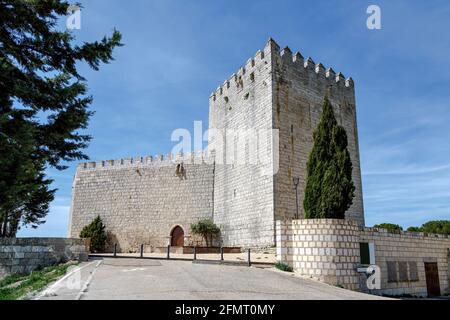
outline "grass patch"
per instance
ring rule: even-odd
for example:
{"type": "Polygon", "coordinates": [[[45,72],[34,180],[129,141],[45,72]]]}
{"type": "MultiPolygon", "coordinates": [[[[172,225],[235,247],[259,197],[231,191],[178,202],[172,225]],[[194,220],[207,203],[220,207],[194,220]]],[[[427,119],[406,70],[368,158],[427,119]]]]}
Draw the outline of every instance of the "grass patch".
{"type": "Polygon", "coordinates": [[[78,263],[68,263],[47,267],[39,271],[35,271],[29,275],[24,275],[14,274],[6,277],[0,280],[0,300],[17,300],[24,297],[28,294],[33,292],[40,291],[52,282],[65,275],[69,267],[76,265],[78,263]]]}
{"type": "Polygon", "coordinates": [[[277,262],[275,265],[276,268],[282,271],[289,272],[293,272],[293,268],[291,267],[287,264],[281,262],[277,262]]]}

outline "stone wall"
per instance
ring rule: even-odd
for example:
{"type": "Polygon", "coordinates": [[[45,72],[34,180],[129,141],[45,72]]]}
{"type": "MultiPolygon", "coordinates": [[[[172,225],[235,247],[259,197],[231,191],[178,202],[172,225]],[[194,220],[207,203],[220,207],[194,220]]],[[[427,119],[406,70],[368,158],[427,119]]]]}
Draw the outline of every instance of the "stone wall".
{"type": "Polygon", "coordinates": [[[359,225],[364,226],[364,214],[357,126],[354,84],[351,78],[345,79],[341,73],[336,73],[330,68],[326,70],[321,63],[316,63],[310,58],[305,60],[299,52],[293,54],[288,46],[280,52],[280,48],[275,42],[271,41],[273,77],[273,116],[274,128],[279,129],[279,171],[275,178],[275,220],[294,219],[296,212],[296,196],[293,181],[294,177],[299,178],[298,195],[298,207],[300,219],[304,217],[303,203],[306,180],[306,171],[308,158],[313,146],[313,133],[320,120],[325,94],[329,97],[334,109],[337,122],[345,128],[348,140],[348,147],[353,166],[353,181],[355,185],[355,197],[352,205],[346,214],[346,218],[358,221],[359,225]]]}
{"type": "Polygon", "coordinates": [[[437,263],[440,288],[441,294],[449,294],[449,260],[450,240],[449,236],[407,232],[395,233],[390,233],[386,230],[360,227],[356,221],[346,220],[320,219],[307,220],[277,221],[276,225],[277,243],[277,260],[288,264],[294,268],[295,272],[333,285],[338,285],[348,289],[370,292],[375,294],[427,296],[427,287],[424,262],[433,262],[437,263]],[[369,291],[366,284],[367,276],[356,272],[358,267],[365,267],[361,264],[360,243],[370,243],[374,250],[373,254],[374,260],[369,264],[379,266],[381,273],[381,289],[369,291]],[[388,277],[388,264],[392,268],[390,272],[395,274],[388,277]]]}
{"type": "Polygon", "coordinates": [[[108,233],[108,243],[107,250],[111,251],[114,243],[117,243],[119,252],[137,252],[143,243],[146,248],[167,246],[170,242],[170,235],[173,228],[178,225],[183,228],[185,236],[185,245],[190,244],[189,226],[200,219],[212,217],[213,165],[206,164],[204,154],[194,156],[190,155],[180,156],[173,160],[169,155],[165,160],[162,156],[141,158],[105,161],[83,164],[78,167],[72,190],[73,198],[71,209],[69,232],[69,237],[78,237],[83,227],[87,225],[98,215],[102,218],[108,233]]]}
{"type": "Polygon", "coordinates": [[[303,219],[305,220],[281,221],[277,221],[276,227],[277,237],[277,260],[289,264],[299,274],[333,285],[341,286],[347,289],[355,290],[359,289],[358,273],[355,271],[359,263],[359,230],[357,222],[348,220],[318,219],[303,219]]]}
{"type": "Polygon", "coordinates": [[[88,244],[86,240],[80,239],[50,238],[7,238],[5,239],[0,239],[0,277],[14,273],[27,274],[40,268],[72,260],[87,261],[88,257],[88,244]]]}
{"type": "Polygon", "coordinates": [[[216,165],[214,189],[214,221],[221,226],[224,245],[229,246],[270,246],[274,244],[274,238],[273,157],[272,106],[272,58],[270,46],[266,46],[263,51],[259,51],[242,67],[228,79],[211,95],[209,103],[209,150],[215,154],[216,165]],[[257,141],[249,143],[245,138],[253,138],[258,135],[257,141]]]}
{"type": "MultiPolygon", "coordinates": [[[[439,281],[442,294],[449,293],[449,261],[450,239],[448,236],[409,232],[393,233],[383,229],[365,228],[360,234],[359,242],[373,243],[375,251],[375,259],[374,264],[381,268],[381,290],[373,290],[372,293],[395,295],[409,294],[415,296],[427,296],[427,288],[425,274],[425,262],[436,262],[438,267],[439,281]],[[397,281],[389,281],[388,276],[388,263],[394,264],[397,281]],[[401,274],[402,263],[405,268],[405,275],[401,274]]],[[[368,292],[364,276],[361,282],[361,290],[368,292]]]]}

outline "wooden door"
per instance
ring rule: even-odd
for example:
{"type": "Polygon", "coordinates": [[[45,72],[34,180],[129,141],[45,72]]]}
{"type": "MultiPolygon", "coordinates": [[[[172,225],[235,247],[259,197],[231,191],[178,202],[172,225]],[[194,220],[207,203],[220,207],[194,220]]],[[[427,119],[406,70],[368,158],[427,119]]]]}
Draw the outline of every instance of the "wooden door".
{"type": "Polygon", "coordinates": [[[184,245],[184,233],[183,229],[179,226],[177,226],[172,230],[171,239],[171,246],[178,247],[183,247],[184,245]]]}
{"type": "Polygon", "coordinates": [[[437,263],[433,262],[434,263],[426,262],[425,263],[425,269],[426,281],[428,296],[431,297],[436,296],[441,296],[440,287],[438,269],[437,263]]]}

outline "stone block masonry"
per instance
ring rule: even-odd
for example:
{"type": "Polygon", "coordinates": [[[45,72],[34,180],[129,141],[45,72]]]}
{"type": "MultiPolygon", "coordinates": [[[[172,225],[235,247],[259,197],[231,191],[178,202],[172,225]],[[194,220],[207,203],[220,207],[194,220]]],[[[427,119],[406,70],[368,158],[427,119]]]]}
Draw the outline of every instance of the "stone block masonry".
{"type": "Polygon", "coordinates": [[[216,162],[214,197],[214,218],[217,224],[222,226],[224,246],[270,246],[274,244],[274,205],[273,184],[274,178],[271,171],[267,174],[267,166],[272,170],[273,163],[258,163],[255,158],[258,154],[251,149],[255,147],[261,156],[269,154],[271,161],[274,151],[272,145],[272,54],[270,46],[266,46],[263,51],[259,51],[242,67],[219,87],[210,97],[209,118],[209,126],[210,132],[220,131],[223,138],[223,144],[216,145],[215,136],[209,136],[209,149],[215,154],[216,162]],[[245,130],[267,131],[266,139],[260,139],[256,145],[242,140],[245,130]],[[238,163],[239,152],[246,159],[245,163],[238,163]],[[238,136],[230,135],[233,131],[238,133],[238,136]]]}
{"type": "Polygon", "coordinates": [[[434,263],[437,271],[435,282],[441,294],[449,294],[449,260],[450,240],[449,236],[407,232],[391,233],[384,229],[366,228],[359,226],[358,222],[349,220],[319,219],[310,220],[277,221],[276,227],[277,239],[277,260],[288,264],[294,268],[295,272],[333,285],[338,285],[348,289],[395,296],[399,295],[426,296],[430,293],[427,288],[432,280],[428,279],[425,268],[425,263],[434,263]],[[367,288],[367,275],[357,273],[357,268],[369,265],[378,265],[381,271],[381,288],[371,290],[367,288]],[[361,248],[365,244],[374,251],[370,253],[372,262],[364,262],[361,258],[361,248]]]}
{"type": "Polygon", "coordinates": [[[212,218],[213,206],[212,202],[213,182],[213,165],[206,163],[204,154],[197,155],[186,155],[175,158],[171,156],[143,157],[83,164],[78,167],[73,186],[73,199],[70,218],[69,237],[78,237],[83,227],[87,225],[98,215],[103,219],[108,235],[107,251],[112,251],[113,245],[117,242],[119,252],[137,252],[143,243],[147,251],[152,247],[162,247],[170,244],[171,232],[175,226],[180,226],[184,231],[185,245],[192,244],[189,232],[190,224],[204,218],[212,218]]]}
{"type": "Polygon", "coordinates": [[[277,261],[288,263],[296,272],[302,275],[310,277],[329,284],[341,286],[347,289],[358,290],[359,286],[358,273],[355,271],[359,263],[359,229],[356,221],[352,221],[328,219],[307,219],[303,220],[294,220],[290,222],[277,221],[276,229],[277,233],[277,261]]]}
{"type": "Polygon", "coordinates": [[[5,238],[0,240],[0,277],[10,274],[18,273],[19,274],[27,274],[40,268],[72,260],[83,261],[87,261],[88,257],[88,241],[80,239],[50,238],[5,238]]]}
{"type": "Polygon", "coordinates": [[[447,235],[426,234],[422,233],[406,232],[392,233],[384,229],[368,228],[364,228],[360,233],[359,243],[372,243],[374,247],[375,264],[381,268],[381,290],[368,290],[365,281],[361,281],[361,290],[374,293],[393,295],[399,295],[406,294],[414,296],[427,296],[427,285],[425,267],[425,263],[436,263],[438,274],[438,280],[441,294],[450,294],[449,284],[450,276],[450,266],[449,262],[450,256],[450,239],[447,235]]]}
{"type": "Polygon", "coordinates": [[[335,73],[331,67],[327,69],[320,63],[316,63],[310,58],[304,59],[299,52],[293,54],[288,47],[281,50],[273,40],[270,44],[272,55],[272,96],[273,124],[274,128],[279,130],[279,169],[274,181],[275,209],[275,219],[279,220],[294,219],[298,204],[299,218],[304,217],[303,202],[306,183],[307,161],[313,145],[313,133],[319,122],[322,112],[324,97],[327,95],[333,107],[337,122],[345,128],[348,140],[348,147],[353,166],[352,177],[355,187],[355,197],[352,205],[346,213],[346,218],[357,221],[360,226],[364,225],[364,214],[357,126],[354,84],[351,78],[345,79],[341,72],[335,73]],[[296,197],[293,182],[294,177],[299,179],[298,194],[298,202],[296,205],[296,197]]]}

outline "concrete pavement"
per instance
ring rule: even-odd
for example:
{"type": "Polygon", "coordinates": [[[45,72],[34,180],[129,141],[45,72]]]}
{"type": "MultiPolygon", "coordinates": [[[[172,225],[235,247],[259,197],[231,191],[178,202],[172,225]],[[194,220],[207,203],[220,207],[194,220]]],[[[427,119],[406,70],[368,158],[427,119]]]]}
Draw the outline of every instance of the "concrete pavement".
{"type": "Polygon", "coordinates": [[[194,264],[188,261],[177,261],[103,258],[84,263],[76,270],[53,285],[36,297],[36,299],[63,299],[67,300],[78,299],[86,300],[105,299],[154,299],[158,300],[171,299],[191,300],[196,299],[210,299],[214,300],[225,299],[235,300],[242,299],[284,300],[295,299],[381,299],[381,297],[359,293],[331,286],[311,280],[298,277],[288,273],[252,267],[230,266],[202,264],[194,264]]]}

